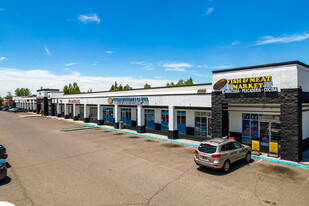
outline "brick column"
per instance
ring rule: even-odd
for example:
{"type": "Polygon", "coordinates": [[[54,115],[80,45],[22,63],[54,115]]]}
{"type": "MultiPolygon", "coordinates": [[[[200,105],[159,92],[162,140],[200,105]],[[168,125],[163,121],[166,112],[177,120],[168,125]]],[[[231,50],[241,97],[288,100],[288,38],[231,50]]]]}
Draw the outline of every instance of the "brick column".
{"type": "Polygon", "coordinates": [[[300,95],[301,97],[302,89],[282,89],[280,93],[280,98],[281,102],[280,109],[281,114],[280,118],[281,124],[281,158],[287,160],[296,161],[298,162],[302,160],[302,105],[300,95]]]}
{"type": "Polygon", "coordinates": [[[226,125],[228,116],[224,114],[223,109],[223,95],[221,91],[215,91],[213,92],[212,93],[212,137],[215,138],[222,138],[222,137],[227,134],[224,134],[227,129],[228,125],[226,125]]]}

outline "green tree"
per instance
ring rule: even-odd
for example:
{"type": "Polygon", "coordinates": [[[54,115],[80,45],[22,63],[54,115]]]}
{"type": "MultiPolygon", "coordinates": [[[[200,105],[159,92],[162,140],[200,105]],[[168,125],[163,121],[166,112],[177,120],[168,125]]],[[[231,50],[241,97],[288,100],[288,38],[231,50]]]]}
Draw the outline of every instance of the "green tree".
{"type": "Polygon", "coordinates": [[[133,88],[131,87],[127,84],[124,86],[123,87],[120,83],[119,85],[119,87],[116,81],[111,87],[110,90],[111,91],[125,90],[129,90],[133,88]]]}
{"type": "Polygon", "coordinates": [[[5,98],[7,101],[7,105],[11,105],[13,101],[12,102],[13,97],[11,92],[9,91],[8,90],[7,95],[5,98]]]}
{"type": "Polygon", "coordinates": [[[193,85],[194,83],[192,77],[191,77],[184,82],[186,86],[187,85],[193,85]]]}
{"type": "Polygon", "coordinates": [[[166,87],[173,86],[177,85],[175,86],[183,85],[193,85],[194,84],[193,81],[192,77],[191,77],[185,81],[181,79],[175,84],[174,83],[174,82],[169,83],[169,82],[166,83],[166,87]]]}
{"type": "Polygon", "coordinates": [[[3,99],[0,95],[0,106],[3,106],[3,102],[4,98],[3,99]]]}
{"type": "Polygon", "coordinates": [[[151,84],[150,86],[147,82],[144,86],[144,88],[151,88],[151,84]]]}
{"type": "Polygon", "coordinates": [[[81,93],[80,90],[80,89],[77,83],[75,81],[73,84],[69,83],[69,84],[64,86],[63,90],[64,94],[76,94],[81,93]]]}
{"type": "Polygon", "coordinates": [[[15,96],[31,96],[31,93],[29,89],[27,88],[17,88],[15,91],[15,96]]]}
{"type": "Polygon", "coordinates": [[[176,84],[177,86],[182,85],[184,85],[184,80],[180,79],[182,80],[179,80],[176,84]]]}
{"type": "Polygon", "coordinates": [[[131,87],[130,87],[127,83],[123,88],[125,90],[129,90],[133,88],[131,87]]]}

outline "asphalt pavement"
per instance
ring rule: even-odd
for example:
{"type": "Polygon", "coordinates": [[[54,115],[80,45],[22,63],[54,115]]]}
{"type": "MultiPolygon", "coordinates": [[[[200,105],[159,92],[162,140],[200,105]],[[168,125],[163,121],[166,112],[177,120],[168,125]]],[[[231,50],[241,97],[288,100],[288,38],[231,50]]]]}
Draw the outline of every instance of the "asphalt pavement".
{"type": "Polygon", "coordinates": [[[195,148],[146,138],[138,136],[99,128],[73,131],[61,132],[61,128],[81,126],[77,123],[61,120],[37,116],[28,116],[23,113],[12,113],[0,111],[0,144],[5,144],[9,156],[7,160],[11,167],[8,170],[8,177],[0,183],[0,201],[6,201],[18,205],[152,205],[272,205],[309,205],[309,170],[260,160],[255,160],[248,164],[241,162],[233,166],[232,171],[226,174],[220,172],[201,168],[195,165],[193,158],[195,148]]]}

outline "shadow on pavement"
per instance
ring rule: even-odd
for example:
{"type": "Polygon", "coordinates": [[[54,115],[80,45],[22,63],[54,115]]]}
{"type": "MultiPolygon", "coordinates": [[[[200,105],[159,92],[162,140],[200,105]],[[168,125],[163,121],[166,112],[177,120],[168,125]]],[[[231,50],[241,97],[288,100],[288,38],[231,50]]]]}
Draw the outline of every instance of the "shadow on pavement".
{"type": "Polygon", "coordinates": [[[197,169],[198,171],[213,175],[220,176],[226,175],[235,171],[241,168],[246,166],[250,166],[254,161],[252,158],[249,163],[247,163],[243,161],[239,161],[232,164],[229,172],[225,173],[222,170],[218,169],[212,169],[202,166],[198,167],[197,169]]]}
{"type": "Polygon", "coordinates": [[[8,176],[2,180],[0,180],[0,186],[2,186],[10,183],[11,182],[11,178],[8,176]]]}

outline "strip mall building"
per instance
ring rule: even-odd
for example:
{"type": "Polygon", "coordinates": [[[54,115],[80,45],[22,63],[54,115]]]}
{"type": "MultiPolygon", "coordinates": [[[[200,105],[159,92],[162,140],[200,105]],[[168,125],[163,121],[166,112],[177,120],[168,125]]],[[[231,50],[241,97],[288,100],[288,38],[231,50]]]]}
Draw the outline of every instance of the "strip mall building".
{"type": "Polygon", "coordinates": [[[252,140],[259,140],[261,149],[268,148],[270,142],[278,142],[281,159],[296,161],[302,160],[302,152],[309,148],[309,66],[299,61],[291,61],[271,64],[213,71],[212,83],[200,84],[185,86],[161,87],[146,89],[136,89],[121,91],[110,91],[65,95],[57,89],[39,89],[36,98],[30,98],[14,97],[15,105],[39,113],[42,109],[45,116],[49,115],[96,123],[100,125],[112,125],[119,129],[119,123],[123,122],[124,126],[136,130],[140,133],[149,132],[161,132],[166,134],[169,138],[174,139],[181,137],[192,138],[196,136],[203,138],[220,137],[231,135],[241,142],[250,145],[252,140]]]}

